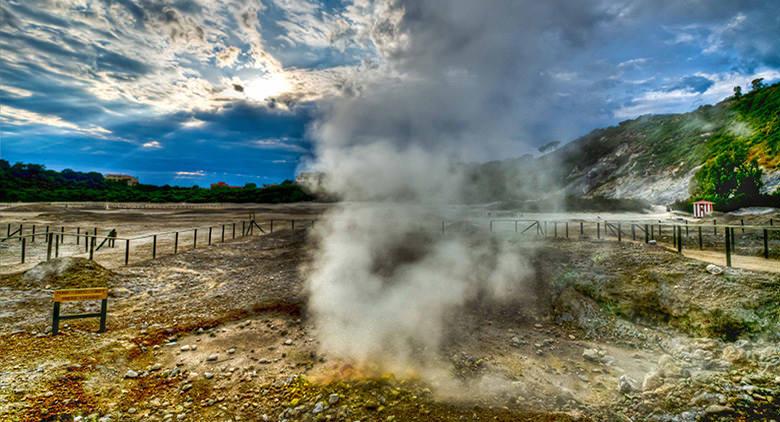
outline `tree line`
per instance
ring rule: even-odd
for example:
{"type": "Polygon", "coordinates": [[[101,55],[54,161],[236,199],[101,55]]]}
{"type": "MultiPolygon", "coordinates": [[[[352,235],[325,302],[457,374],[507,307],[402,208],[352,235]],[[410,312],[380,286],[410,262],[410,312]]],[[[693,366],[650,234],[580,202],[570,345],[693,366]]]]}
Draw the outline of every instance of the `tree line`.
{"type": "Polygon", "coordinates": [[[251,182],[242,187],[216,187],[212,189],[202,188],[198,186],[184,187],[166,185],[162,186],[143,184],[130,186],[125,182],[107,180],[103,175],[97,172],[81,172],[68,169],[60,171],[50,170],[39,164],[25,163],[16,163],[12,165],[7,160],[0,160],[0,201],[7,202],[95,201],[124,202],[180,202],[203,203],[216,202],[253,203],[284,203],[314,200],[314,196],[292,181],[286,180],[278,184],[270,184],[258,187],[251,182]]]}

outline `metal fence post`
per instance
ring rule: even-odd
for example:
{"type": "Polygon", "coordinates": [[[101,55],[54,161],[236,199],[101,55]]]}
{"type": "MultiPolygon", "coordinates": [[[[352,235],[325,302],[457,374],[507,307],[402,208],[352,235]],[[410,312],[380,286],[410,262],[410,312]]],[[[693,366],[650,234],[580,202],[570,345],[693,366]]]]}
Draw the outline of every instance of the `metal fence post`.
{"type": "Polygon", "coordinates": [[[89,250],[89,259],[92,260],[93,260],[94,254],[94,249],[95,245],[96,237],[91,237],[90,241],[89,250]]]}
{"type": "Polygon", "coordinates": [[[270,224],[270,233],[273,233],[273,225],[274,221],[275,220],[271,219],[270,224]]]}
{"type": "Polygon", "coordinates": [[[156,258],[157,242],[157,234],[153,235],[152,255],[153,260],[154,259],[156,258]]]}
{"type": "Polygon", "coordinates": [[[210,246],[212,243],[212,227],[209,227],[208,236],[208,245],[210,246]]]}
{"type": "Polygon", "coordinates": [[[726,265],[731,268],[731,241],[730,230],[726,227],[725,233],[726,255],[726,265]]]}
{"type": "Polygon", "coordinates": [[[580,224],[580,235],[583,236],[584,234],[584,222],[581,221],[580,224]]]}
{"type": "Polygon", "coordinates": [[[698,238],[699,246],[700,250],[703,250],[703,245],[702,228],[700,224],[698,227],[698,238]]]}
{"type": "Polygon", "coordinates": [[[174,245],[174,255],[177,254],[178,250],[179,236],[179,231],[175,232],[174,245]]]}
{"type": "Polygon", "coordinates": [[[55,253],[55,258],[58,258],[59,256],[59,245],[61,241],[60,236],[61,235],[55,235],[55,247],[54,245],[55,253]]]}
{"type": "Polygon", "coordinates": [[[23,264],[25,263],[26,249],[26,238],[24,238],[22,239],[21,248],[21,263],[23,264]]]}
{"type": "Polygon", "coordinates": [[[34,242],[35,240],[36,229],[36,225],[33,225],[32,228],[32,233],[31,242],[34,242]]]}
{"type": "Polygon", "coordinates": [[[224,243],[225,239],[225,224],[222,224],[221,229],[221,243],[224,243]]]}
{"type": "Polygon", "coordinates": [[[601,234],[600,226],[600,222],[597,222],[597,239],[601,240],[600,239],[601,237],[600,232],[601,234]]]}
{"type": "Polygon", "coordinates": [[[565,236],[568,240],[569,236],[569,225],[568,221],[566,222],[565,223],[565,236]]]}
{"type": "Polygon", "coordinates": [[[682,227],[678,226],[677,225],[678,236],[677,234],[678,239],[678,243],[677,248],[678,253],[682,253],[683,244],[682,231],[682,227]]]}
{"type": "Polygon", "coordinates": [[[127,266],[129,262],[130,243],[130,239],[126,239],[125,244],[125,266],[127,266]]]}
{"type": "Polygon", "coordinates": [[[193,249],[196,249],[197,245],[197,229],[194,229],[193,244],[193,249]]]}
{"type": "Polygon", "coordinates": [[[47,232],[46,236],[47,248],[47,254],[46,261],[48,261],[51,259],[52,249],[52,234],[47,232]]]}
{"type": "Polygon", "coordinates": [[[763,229],[763,238],[764,254],[764,258],[767,259],[769,258],[768,239],[768,229],[763,229]]]}
{"type": "Polygon", "coordinates": [[[645,236],[645,243],[649,243],[650,237],[649,227],[648,224],[645,224],[644,228],[645,236]]]}
{"type": "Polygon", "coordinates": [[[232,239],[235,239],[236,225],[236,224],[234,221],[232,224],[232,239]]]}
{"type": "Polygon", "coordinates": [[[621,224],[619,221],[617,226],[618,236],[618,242],[621,242],[622,240],[622,235],[621,224]]]}

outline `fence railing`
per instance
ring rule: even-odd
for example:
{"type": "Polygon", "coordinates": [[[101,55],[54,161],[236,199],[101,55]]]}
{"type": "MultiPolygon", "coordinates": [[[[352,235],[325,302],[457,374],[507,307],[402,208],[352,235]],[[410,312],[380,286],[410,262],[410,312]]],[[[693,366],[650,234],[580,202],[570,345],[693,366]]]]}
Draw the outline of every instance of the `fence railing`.
{"type": "MultiPolygon", "coordinates": [[[[487,223],[487,230],[492,233],[501,233],[527,237],[559,239],[586,239],[642,242],[647,243],[667,243],[680,254],[685,249],[711,250],[724,252],[727,267],[732,265],[732,255],[754,256],[766,259],[780,259],[780,226],[774,225],[774,220],[769,220],[766,225],[746,224],[742,221],[738,224],[701,223],[644,221],[616,221],[501,219],[489,219],[487,223]]],[[[441,232],[445,233],[450,230],[457,230],[465,226],[480,227],[475,221],[441,221],[441,232]]]]}
{"type": "Polygon", "coordinates": [[[32,257],[37,262],[68,256],[84,256],[93,261],[99,251],[122,251],[121,255],[112,254],[113,259],[124,265],[130,265],[133,256],[143,256],[142,260],[159,258],[167,251],[174,255],[186,250],[193,250],[203,245],[207,246],[257,234],[272,233],[275,229],[288,228],[293,231],[310,228],[314,225],[314,220],[284,220],[274,219],[260,222],[253,219],[227,222],[129,237],[117,236],[115,229],[105,234],[98,234],[99,229],[83,230],[79,227],[56,226],[57,230],[50,229],[51,225],[37,232],[34,225],[6,223],[8,235],[0,239],[0,253],[3,258],[0,267],[4,266],[30,263],[32,257]],[[7,249],[18,247],[18,252],[9,254],[7,249]]]}

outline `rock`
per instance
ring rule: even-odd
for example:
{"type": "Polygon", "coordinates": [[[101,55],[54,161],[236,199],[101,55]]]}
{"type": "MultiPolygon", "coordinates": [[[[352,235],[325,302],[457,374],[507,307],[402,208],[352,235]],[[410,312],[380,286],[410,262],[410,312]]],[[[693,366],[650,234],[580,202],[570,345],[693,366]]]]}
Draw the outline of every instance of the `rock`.
{"type": "Polygon", "coordinates": [[[208,379],[212,379],[214,376],[214,374],[210,372],[206,372],[202,375],[204,375],[204,378],[208,379]]]}
{"type": "Polygon", "coordinates": [[[236,350],[235,348],[232,348],[228,349],[227,353],[229,354],[233,354],[237,351],[236,350]]]}
{"type": "Polygon", "coordinates": [[[704,411],[705,415],[713,415],[723,413],[732,412],[733,410],[732,408],[725,406],[717,404],[712,404],[708,406],[707,406],[704,411]]]}
{"type": "Polygon", "coordinates": [[[624,394],[628,394],[634,392],[638,390],[638,381],[632,378],[627,375],[621,375],[618,380],[618,389],[620,393],[624,394]]]}
{"type": "Polygon", "coordinates": [[[127,378],[134,379],[139,377],[139,373],[131,369],[127,371],[124,377],[127,378]]]}
{"type": "Polygon", "coordinates": [[[716,265],[712,264],[708,264],[706,267],[706,271],[714,275],[718,275],[723,273],[723,269],[720,267],[716,265]]]}
{"type": "Polygon", "coordinates": [[[210,354],[207,358],[207,361],[211,362],[216,361],[219,359],[219,355],[215,353],[214,354],[210,354]]]}
{"type": "Polygon", "coordinates": [[[322,412],[323,411],[325,406],[323,402],[322,403],[321,401],[316,403],[312,411],[313,414],[317,414],[322,412]]]}
{"type": "Polygon", "coordinates": [[[584,349],[582,355],[584,359],[593,362],[600,363],[601,361],[601,357],[597,349],[584,349]]]}
{"type": "Polygon", "coordinates": [[[657,243],[657,241],[653,239],[652,239],[647,242],[650,245],[656,245],[657,243]]]}
{"type": "Polygon", "coordinates": [[[289,346],[293,344],[293,343],[292,339],[289,339],[289,338],[285,340],[284,345],[289,346]]]}
{"type": "Polygon", "coordinates": [[[183,345],[185,346],[181,346],[180,349],[181,352],[186,352],[191,350],[191,347],[188,345],[183,345]]]}
{"type": "Polygon", "coordinates": [[[328,402],[330,405],[334,405],[339,402],[340,397],[339,395],[334,393],[335,394],[330,394],[328,398],[328,402]]]}
{"type": "Polygon", "coordinates": [[[733,345],[728,345],[723,349],[722,356],[723,359],[733,364],[736,363],[741,362],[745,360],[745,351],[742,349],[733,345]]]}
{"type": "Polygon", "coordinates": [[[642,385],[642,391],[651,391],[656,389],[660,387],[664,384],[664,380],[662,375],[660,371],[654,371],[645,375],[642,385]]]}
{"type": "Polygon", "coordinates": [[[526,344],[526,342],[516,336],[513,336],[510,341],[513,347],[519,347],[525,344],[526,344]]]}
{"type": "Polygon", "coordinates": [[[156,363],[149,367],[148,371],[152,372],[157,371],[158,371],[162,368],[161,364],[157,363],[156,363]]]}
{"type": "Polygon", "coordinates": [[[132,407],[127,410],[127,413],[132,415],[133,414],[137,413],[137,409],[133,407],[132,407]]]}

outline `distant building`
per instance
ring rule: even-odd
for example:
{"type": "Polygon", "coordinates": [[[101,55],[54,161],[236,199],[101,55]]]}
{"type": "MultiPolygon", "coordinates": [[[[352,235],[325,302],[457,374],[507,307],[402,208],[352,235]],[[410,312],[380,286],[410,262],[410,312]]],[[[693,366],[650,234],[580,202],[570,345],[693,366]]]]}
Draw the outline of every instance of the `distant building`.
{"type": "Polygon", "coordinates": [[[238,189],[241,187],[239,186],[231,186],[224,182],[220,181],[216,183],[212,183],[210,186],[211,189],[227,188],[234,189],[238,189]]]}
{"type": "Polygon", "coordinates": [[[697,201],[693,203],[693,209],[694,217],[698,218],[702,218],[713,213],[714,209],[714,203],[710,201],[700,200],[702,201],[697,201]]]}
{"type": "Polygon", "coordinates": [[[129,175],[117,174],[106,174],[104,177],[106,180],[118,182],[125,182],[129,186],[134,186],[139,184],[138,178],[129,175]]]}

